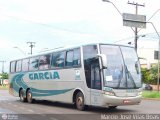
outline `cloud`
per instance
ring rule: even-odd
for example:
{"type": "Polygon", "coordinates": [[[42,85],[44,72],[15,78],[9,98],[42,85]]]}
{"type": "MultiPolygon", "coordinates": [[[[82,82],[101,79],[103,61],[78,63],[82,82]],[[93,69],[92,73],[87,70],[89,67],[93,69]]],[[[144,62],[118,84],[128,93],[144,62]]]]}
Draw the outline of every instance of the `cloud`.
{"type": "MultiPolygon", "coordinates": [[[[52,40],[58,40],[62,42],[60,43],[67,44],[69,40],[71,43],[76,41],[76,43],[87,40],[90,41],[94,39],[98,40],[102,40],[108,42],[108,40],[112,41],[116,41],[125,38],[127,38],[134,35],[133,31],[129,28],[122,25],[122,19],[121,17],[112,4],[99,0],[41,0],[0,0],[0,9],[3,14],[17,18],[18,19],[9,19],[10,21],[5,24],[2,23],[3,27],[1,27],[0,35],[6,37],[9,41],[4,39],[0,40],[0,42],[5,45],[0,45],[0,48],[6,48],[14,43],[9,42],[15,40],[14,44],[21,43],[25,43],[29,40],[33,41],[37,40],[42,43],[47,40],[50,41],[45,45],[51,45],[49,43],[54,43],[55,45],[59,42],[51,41],[48,40],[52,40]],[[49,26],[51,25],[54,32],[52,33],[46,33],[51,30],[46,31],[47,25],[49,26]],[[46,26],[42,27],[43,23],[47,24],[46,26]],[[72,32],[65,32],[70,31],[72,32]],[[87,23],[84,22],[87,21],[87,23]],[[57,24],[57,26],[54,25],[57,24]]],[[[125,12],[134,13],[135,7],[127,4],[127,0],[121,1],[123,0],[116,0],[118,1],[113,1],[114,3],[122,13],[125,12]]],[[[157,0],[150,1],[151,4],[149,4],[149,1],[143,0],[135,0],[141,4],[146,3],[146,8],[139,7],[138,13],[146,12],[146,14],[151,14],[155,11],[153,9],[151,12],[151,8],[153,8],[153,4],[157,3],[155,8],[156,10],[158,5],[157,0]]],[[[7,21],[7,17],[3,16],[0,12],[0,21],[7,21]]],[[[154,32],[154,31],[151,25],[151,31],[154,32]]],[[[144,29],[139,32],[146,32],[144,29]]],[[[154,18],[158,17],[158,13],[154,18]]]]}
{"type": "Polygon", "coordinates": [[[13,47],[15,45],[13,43],[8,40],[1,38],[0,39],[0,49],[9,49],[13,47]]]}
{"type": "Polygon", "coordinates": [[[0,22],[4,22],[8,20],[8,17],[4,16],[0,14],[0,22]]]}

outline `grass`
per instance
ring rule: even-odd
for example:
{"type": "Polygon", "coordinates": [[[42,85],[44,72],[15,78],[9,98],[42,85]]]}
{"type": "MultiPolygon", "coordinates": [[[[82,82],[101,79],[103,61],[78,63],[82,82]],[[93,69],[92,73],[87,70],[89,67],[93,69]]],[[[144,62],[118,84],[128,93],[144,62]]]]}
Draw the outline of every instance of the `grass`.
{"type": "Polygon", "coordinates": [[[8,85],[2,86],[0,84],[0,90],[8,90],[9,85],[8,87],[8,85]]]}
{"type": "Polygon", "coordinates": [[[160,98],[160,92],[154,91],[143,91],[142,96],[145,98],[160,98]]]}

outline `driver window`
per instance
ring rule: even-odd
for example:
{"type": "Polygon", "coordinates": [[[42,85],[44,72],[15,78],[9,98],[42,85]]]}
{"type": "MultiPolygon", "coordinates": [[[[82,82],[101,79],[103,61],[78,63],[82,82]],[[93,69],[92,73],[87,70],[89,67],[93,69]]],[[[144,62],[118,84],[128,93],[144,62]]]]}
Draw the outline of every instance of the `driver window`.
{"type": "Polygon", "coordinates": [[[95,58],[97,57],[98,49],[97,51],[97,46],[95,45],[87,45],[89,46],[84,46],[83,49],[84,65],[85,73],[86,81],[88,88],[97,89],[101,89],[101,83],[100,72],[99,63],[99,59],[95,58]]]}
{"type": "Polygon", "coordinates": [[[91,88],[95,89],[99,89],[100,91],[101,87],[101,83],[100,72],[100,68],[98,62],[98,59],[96,60],[97,62],[94,63],[96,64],[92,64],[91,67],[91,88]]]}

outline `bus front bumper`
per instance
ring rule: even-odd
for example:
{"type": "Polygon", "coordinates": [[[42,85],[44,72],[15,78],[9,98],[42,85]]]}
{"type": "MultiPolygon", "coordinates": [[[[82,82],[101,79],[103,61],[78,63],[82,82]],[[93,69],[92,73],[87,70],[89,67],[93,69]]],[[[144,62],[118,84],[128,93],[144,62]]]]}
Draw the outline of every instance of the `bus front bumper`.
{"type": "Polygon", "coordinates": [[[136,105],[140,104],[142,97],[141,95],[132,97],[119,97],[115,96],[103,95],[103,99],[104,97],[103,101],[102,105],[103,104],[102,106],[106,107],[113,106],[119,106],[132,105],[136,105]]]}

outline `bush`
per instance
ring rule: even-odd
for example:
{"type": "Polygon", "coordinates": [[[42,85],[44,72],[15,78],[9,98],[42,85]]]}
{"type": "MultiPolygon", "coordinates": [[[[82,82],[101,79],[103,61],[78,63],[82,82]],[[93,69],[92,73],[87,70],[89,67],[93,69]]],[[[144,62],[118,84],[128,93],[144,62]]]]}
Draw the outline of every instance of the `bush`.
{"type": "Polygon", "coordinates": [[[141,69],[142,75],[142,81],[143,83],[156,85],[157,83],[158,76],[157,72],[158,70],[158,66],[156,66],[158,65],[154,66],[149,70],[145,69],[147,68],[143,68],[141,69]]]}

